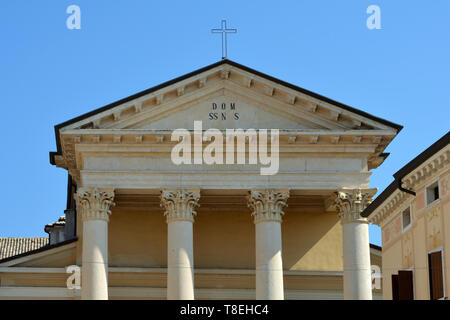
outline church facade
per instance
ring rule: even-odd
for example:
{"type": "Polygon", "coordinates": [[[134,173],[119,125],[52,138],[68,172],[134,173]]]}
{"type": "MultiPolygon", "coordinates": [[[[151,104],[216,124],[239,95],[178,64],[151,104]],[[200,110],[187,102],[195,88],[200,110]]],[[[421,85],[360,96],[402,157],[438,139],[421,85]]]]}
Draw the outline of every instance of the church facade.
{"type": "Polygon", "coordinates": [[[50,153],[50,163],[69,172],[66,216],[46,227],[51,241],[44,246],[18,253],[0,260],[0,298],[129,299],[370,299],[382,297],[380,288],[372,290],[372,268],[381,264],[381,249],[369,244],[368,220],[360,214],[371,202],[376,190],[369,186],[371,170],[377,168],[388,155],[383,151],[403,127],[264,74],[229,60],[224,60],[55,126],[57,151],[50,153]]]}

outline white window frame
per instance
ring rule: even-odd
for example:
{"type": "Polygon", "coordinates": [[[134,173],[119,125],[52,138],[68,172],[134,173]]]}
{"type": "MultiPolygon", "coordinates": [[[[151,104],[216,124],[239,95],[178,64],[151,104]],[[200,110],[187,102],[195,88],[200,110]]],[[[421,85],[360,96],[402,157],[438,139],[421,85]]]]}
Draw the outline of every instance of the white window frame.
{"type": "Polygon", "coordinates": [[[427,271],[428,275],[427,279],[428,285],[429,295],[428,295],[430,300],[431,300],[430,281],[430,273],[429,258],[429,254],[439,252],[441,252],[441,261],[442,261],[441,265],[442,271],[443,291],[443,297],[437,300],[443,300],[447,297],[446,292],[446,288],[445,267],[444,250],[443,246],[441,246],[437,248],[429,251],[428,250],[426,262],[427,260],[427,271]]]}
{"type": "Polygon", "coordinates": [[[412,210],[412,206],[410,203],[410,205],[406,207],[402,210],[401,211],[402,229],[402,233],[404,233],[410,229],[413,223],[412,210]],[[405,227],[403,223],[403,212],[408,209],[409,207],[410,217],[410,223],[409,225],[405,227]]]}
{"type": "Polygon", "coordinates": [[[428,207],[434,204],[435,202],[440,200],[441,198],[441,190],[440,179],[436,179],[438,180],[435,180],[431,183],[425,186],[425,191],[424,189],[425,197],[425,201],[426,207],[428,207]],[[439,198],[429,203],[428,202],[428,190],[431,185],[435,184],[436,183],[437,183],[439,192],[439,198]]]}

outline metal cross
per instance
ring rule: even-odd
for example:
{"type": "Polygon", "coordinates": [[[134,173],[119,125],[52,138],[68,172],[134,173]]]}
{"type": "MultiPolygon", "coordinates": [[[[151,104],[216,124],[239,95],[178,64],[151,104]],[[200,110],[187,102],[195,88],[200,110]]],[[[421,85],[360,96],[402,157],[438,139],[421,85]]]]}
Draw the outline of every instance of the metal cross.
{"type": "Polygon", "coordinates": [[[222,20],[221,23],[221,29],[211,29],[212,33],[221,33],[222,35],[222,59],[226,59],[227,57],[227,33],[237,33],[237,29],[227,29],[226,24],[226,20],[222,20]]]}

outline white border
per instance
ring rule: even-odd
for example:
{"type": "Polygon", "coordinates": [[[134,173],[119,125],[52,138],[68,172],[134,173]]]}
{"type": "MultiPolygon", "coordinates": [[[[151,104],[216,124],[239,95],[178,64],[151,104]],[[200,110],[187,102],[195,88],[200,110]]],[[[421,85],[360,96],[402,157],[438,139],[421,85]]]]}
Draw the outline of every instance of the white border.
{"type": "Polygon", "coordinates": [[[409,230],[412,226],[413,222],[412,205],[410,203],[409,206],[406,207],[400,212],[402,224],[402,233],[404,233],[409,230]],[[410,223],[409,225],[405,227],[403,223],[403,215],[404,211],[408,209],[409,207],[410,219],[410,223]]]}
{"type": "Polygon", "coordinates": [[[425,201],[425,208],[430,206],[433,204],[437,201],[441,199],[441,189],[440,180],[438,177],[437,179],[430,183],[431,184],[426,185],[424,189],[425,201]],[[428,189],[431,185],[435,184],[436,182],[438,185],[439,197],[440,198],[436,199],[430,203],[428,203],[428,189]]]}

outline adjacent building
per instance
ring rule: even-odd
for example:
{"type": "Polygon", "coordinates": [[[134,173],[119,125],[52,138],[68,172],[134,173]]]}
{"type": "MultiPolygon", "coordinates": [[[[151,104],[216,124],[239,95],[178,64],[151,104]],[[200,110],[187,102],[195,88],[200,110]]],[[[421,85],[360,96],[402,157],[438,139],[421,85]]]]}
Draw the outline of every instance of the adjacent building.
{"type": "Polygon", "coordinates": [[[450,151],[450,132],[440,139],[394,174],[394,180],[366,209],[362,215],[381,227],[382,233],[383,299],[448,299],[450,284],[450,151]]]}

